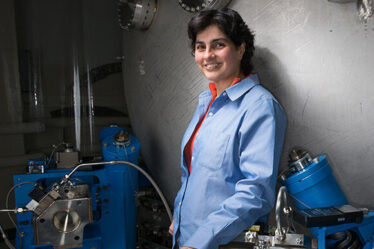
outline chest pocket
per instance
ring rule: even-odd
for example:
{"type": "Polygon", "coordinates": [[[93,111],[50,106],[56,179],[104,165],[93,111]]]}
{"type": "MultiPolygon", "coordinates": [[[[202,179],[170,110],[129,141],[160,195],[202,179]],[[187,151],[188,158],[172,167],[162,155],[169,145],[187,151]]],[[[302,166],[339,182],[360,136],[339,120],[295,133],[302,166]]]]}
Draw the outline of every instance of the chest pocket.
{"type": "Polygon", "coordinates": [[[197,149],[199,150],[198,157],[198,166],[200,166],[212,169],[218,169],[222,167],[223,161],[227,152],[227,148],[230,140],[230,135],[215,130],[211,130],[206,133],[210,134],[203,134],[202,140],[197,149]]]}

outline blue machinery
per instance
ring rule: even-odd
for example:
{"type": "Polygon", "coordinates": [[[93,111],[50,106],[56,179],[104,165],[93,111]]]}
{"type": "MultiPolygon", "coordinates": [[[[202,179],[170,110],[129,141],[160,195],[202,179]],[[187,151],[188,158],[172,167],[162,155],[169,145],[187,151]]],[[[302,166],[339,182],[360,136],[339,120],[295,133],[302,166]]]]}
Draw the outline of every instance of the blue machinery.
{"type": "MultiPolygon", "coordinates": [[[[33,165],[29,165],[29,169],[33,174],[14,175],[16,207],[27,207],[18,209],[17,225],[23,236],[16,239],[16,248],[30,249],[47,248],[61,249],[65,248],[104,249],[136,249],[136,211],[134,195],[138,185],[138,174],[136,169],[121,164],[137,163],[139,152],[139,141],[120,127],[111,127],[100,131],[100,139],[105,162],[81,164],[72,169],[48,169],[49,162],[35,161],[33,165]]],[[[276,229],[274,235],[262,235],[255,231],[248,231],[240,241],[247,243],[249,248],[263,249],[284,248],[357,249],[355,248],[374,249],[374,212],[350,206],[333,175],[325,155],[312,158],[307,152],[300,150],[291,151],[289,168],[280,175],[283,186],[279,190],[276,206],[276,229]],[[315,239],[310,239],[303,234],[297,234],[293,226],[293,219],[308,228],[315,239]],[[293,200],[297,209],[293,211],[288,205],[286,190],[293,200]],[[283,227],[280,219],[282,211],[288,218],[288,227],[283,227]]],[[[152,182],[165,205],[165,199],[157,186],[142,169],[137,168],[152,182]]],[[[58,158],[75,158],[62,154],[58,158]]],[[[171,211],[166,207],[170,219],[171,211]]]]}
{"type": "Polygon", "coordinates": [[[350,205],[334,177],[330,166],[325,155],[320,156],[313,158],[305,151],[301,150],[293,150],[290,154],[290,161],[288,169],[280,175],[281,182],[283,186],[279,189],[275,210],[275,215],[276,227],[275,231],[270,230],[268,233],[252,230],[247,231],[243,236],[238,237],[235,241],[251,244],[252,248],[259,249],[295,248],[328,249],[373,249],[374,245],[373,241],[374,235],[374,212],[363,209],[356,208],[350,205]],[[301,233],[297,233],[293,221],[297,221],[300,224],[309,229],[313,236],[313,239],[301,233]],[[293,210],[288,204],[287,195],[291,197],[297,209],[293,210]],[[286,226],[284,226],[284,220],[287,220],[286,226]]]}
{"type": "MultiPolygon", "coordinates": [[[[136,169],[122,165],[101,165],[97,163],[100,168],[88,167],[76,172],[68,180],[65,176],[73,170],[69,169],[53,169],[45,170],[45,173],[14,175],[16,203],[16,207],[25,207],[29,210],[33,210],[33,214],[29,212],[17,214],[17,224],[22,235],[22,240],[16,239],[16,247],[20,249],[20,240],[23,249],[46,248],[125,249],[136,249],[136,211],[134,195],[138,185],[138,174],[136,169]]],[[[126,130],[118,127],[110,127],[101,131],[100,138],[104,160],[108,161],[119,160],[127,161],[137,164],[139,153],[139,141],[134,137],[127,134],[126,130]]]]}
{"type": "Polygon", "coordinates": [[[345,196],[334,177],[331,169],[325,155],[320,156],[313,158],[306,152],[301,150],[293,150],[290,155],[290,162],[289,169],[281,175],[282,183],[286,187],[296,206],[299,210],[294,213],[295,219],[309,228],[314,237],[318,239],[318,248],[359,248],[370,249],[374,248],[373,238],[374,234],[374,212],[355,208],[349,205],[345,196]]]}

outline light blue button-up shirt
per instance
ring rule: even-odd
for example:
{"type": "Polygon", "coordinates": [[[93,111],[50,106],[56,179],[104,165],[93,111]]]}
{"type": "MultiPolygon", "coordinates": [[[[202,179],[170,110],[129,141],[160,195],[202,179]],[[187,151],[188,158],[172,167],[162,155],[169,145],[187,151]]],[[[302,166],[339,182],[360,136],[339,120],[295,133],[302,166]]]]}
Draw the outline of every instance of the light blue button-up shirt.
{"type": "Polygon", "coordinates": [[[286,126],[286,118],[283,110],[275,98],[265,89],[260,85],[256,74],[247,78],[223,91],[221,95],[214,100],[205,119],[202,124],[194,141],[191,164],[191,174],[189,175],[184,157],[183,150],[193,132],[198,121],[203,118],[212,99],[212,95],[209,90],[203,92],[199,97],[199,102],[194,115],[186,131],[182,141],[181,150],[182,185],[175,200],[174,209],[174,229],[173,244],[179,237],[179,245],[202,249],[216,249],[220,245],[227,244],[245,229],[250,227],[261,217],[268,214],[273,207],[275,199],[275,189],[278,166],[282,148],[286,126]]]}

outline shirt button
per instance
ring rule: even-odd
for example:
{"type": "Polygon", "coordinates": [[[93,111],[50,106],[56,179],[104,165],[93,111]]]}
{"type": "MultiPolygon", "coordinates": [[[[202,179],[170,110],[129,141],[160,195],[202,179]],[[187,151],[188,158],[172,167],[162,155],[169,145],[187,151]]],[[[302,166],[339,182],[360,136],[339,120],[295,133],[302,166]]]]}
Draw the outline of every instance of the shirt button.
{"type": "Polygon", "coordinates": [[[179,202],[179,206],[181,206],[182,202],[179,202]]]}
{"type": "Polygon", "coordinates": [[[199,132],[197,132],[196,135],[197,137],[199,134],[199,132]]]}
{"type": "Polygon", "coordinates": [[[194,160],[194,157],[192,156],[191,160],[194,160]]]}
{"type": "Polygon", "coordinates": [[[213,113],[211,112],[209,112],[209,116],[213,116],[213,113]]]}
{"type": "Polygon", "coordinates": [[[226,92],[223,92],[223,96],[226,96],[226,92]]]}

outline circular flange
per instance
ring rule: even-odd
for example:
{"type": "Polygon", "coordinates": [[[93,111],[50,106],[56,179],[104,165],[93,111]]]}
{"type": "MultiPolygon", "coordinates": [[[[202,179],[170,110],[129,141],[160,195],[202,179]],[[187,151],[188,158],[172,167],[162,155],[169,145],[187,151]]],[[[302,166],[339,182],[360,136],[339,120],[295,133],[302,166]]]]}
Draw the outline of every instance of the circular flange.
{"type": "Polygon", "coordinates": [[[119,24],[122,29],[129,30],[139,29],[144,30],[148,29],[152,23],[152,21],[157,10],[157,4],[156,0],[120,0],[118,3],[118,18],[119,24]]]}
{"type": "Polygon", "coordinates": [[[189,12],[194,13],[199,11],[205,8],[213,8],[217,9],[226,7],[231,1],[232,0],[178,0],[180,6],[185,10],[189,12]]]}
{"type": "Polygon", "coordinates": [[[53,223],[56,229],[61,233],[69,233],[75,231],[79,226],[81,222],[80,223],[80,218],[79,214],[75,211],[71,211],[61,210],[54,214],[53,221],[53,223]]]}

